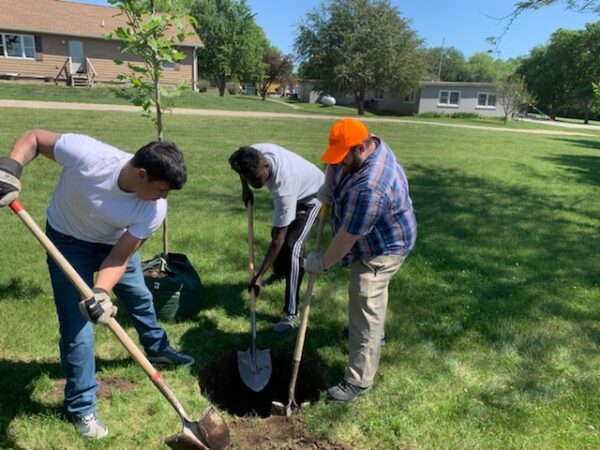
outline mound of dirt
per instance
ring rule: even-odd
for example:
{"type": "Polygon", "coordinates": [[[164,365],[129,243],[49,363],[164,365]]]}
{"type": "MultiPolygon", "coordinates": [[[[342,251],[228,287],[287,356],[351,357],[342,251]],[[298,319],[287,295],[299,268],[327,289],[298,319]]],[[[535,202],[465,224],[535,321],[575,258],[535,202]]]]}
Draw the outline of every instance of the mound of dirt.
{"type": "MultiPolygon", "coordinates": [[[[98,377],[99,389],[97,393],[97,399],[106,399],[111,398],[113,392],[117,391],[122,392],[128,392],[134,389],[137,385],[133,382],[123,378],[110,376],[103,376],[98,377]]],[[[64,390],[66,383],[66,379],[60,379],[55,382],[53,391],[48,395],[52,398],[62,398],[64,394],[64,390]]]]}
{"type": "Polygon", "coordinates": [[[242,450],[361,450],[354,447],[315,438],[307,430],[301,416],[296,415],[289,417],[272,416],[258,421],[256,419],[239,417],[227,423],[230,429],[233,448],[242,450]]]}

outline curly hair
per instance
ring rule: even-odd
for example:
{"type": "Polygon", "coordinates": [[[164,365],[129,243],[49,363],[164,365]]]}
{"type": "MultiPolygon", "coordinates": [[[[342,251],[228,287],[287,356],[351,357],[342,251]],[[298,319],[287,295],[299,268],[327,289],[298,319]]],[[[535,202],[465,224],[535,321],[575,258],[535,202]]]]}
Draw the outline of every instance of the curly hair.
{"type": "Polygon", "coordinates": [[[262,155],[257,149],[248,146],[244,146],[235,151],[229,158],[229,163],[232,169],[239,174],[252,174],[256,172],[260,166],[262,155]]]}

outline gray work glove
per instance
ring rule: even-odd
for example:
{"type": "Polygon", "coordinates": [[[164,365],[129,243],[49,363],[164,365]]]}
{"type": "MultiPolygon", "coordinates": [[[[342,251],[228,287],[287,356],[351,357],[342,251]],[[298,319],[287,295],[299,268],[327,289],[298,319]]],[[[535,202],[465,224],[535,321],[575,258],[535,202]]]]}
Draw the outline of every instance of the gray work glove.
{"type": "Polygon", "coordinates": [[[100,288],[93,288],[93,297],[80,301],[79,308],[83,316],[89,321],[95,324],[107,324],[110,318],[114,317],[117,312],[117,308],[111,301],[108,292],[100,288]]]}
{"type": "Polygon", "coordinates": [[[19,180],[23,167],[20,163],[9,157],[2,157],[0,160],[0,207],[7,206],[16,199],[17,199],[21,188],[21,184],[19,180]]]}
{"type": "Polygon", "coordinates": [[[304,261],[304,268],[307,272],[318,273],[323,273],[327,272],[323,265],[323,256],[321,251],[316,250],[309,253],[307,257],[304,261]]]}
{"type": "Polygon", "coordinates": [[[317,193],[317,197],[320,202],[321,200],[321,203],[332,203],[334,199],[333,198],[333,184],[331,183],[324,183],[319,189],[317,193]]]}

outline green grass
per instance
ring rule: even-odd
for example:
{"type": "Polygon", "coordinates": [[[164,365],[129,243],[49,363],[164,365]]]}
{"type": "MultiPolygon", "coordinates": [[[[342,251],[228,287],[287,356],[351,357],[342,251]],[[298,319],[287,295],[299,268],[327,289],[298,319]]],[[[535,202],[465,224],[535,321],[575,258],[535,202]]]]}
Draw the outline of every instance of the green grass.
{"type": "MultiPolygon", "coordinates": [[[[318,436],[364,449],[591,449],[600,448],[600,312],[597,301],[600,296],[600,139],[557,137],[427,126],[416,123],[370,123],[370,128],[390,143],[407,171],[419,229],[417,246],[391,284],[386,345],[374,390],[353,405],[337,405],[320,401],[304,412],[310,430],[318,436]]],[[[201,275],[204,285],[203,308],[197,318],[183,324],[164,324],[174,345],[196,357],[193,374],[184,370],[164,373],[165,379],[188,410],[197,415],[208,402],[199,396],[195,373],[227,352],[248,348],[249,328],[243,288],[247,277],[246,216],[240,198],[239,183],[226,158],[241,145],[267,141],[279,143],[318,163],[332,120],[253,119],[168,116],[166,138],[176,141],[185,154],[191,178],[183,190],[170,195],[170,249],[186,253],[201,275]]],[[[51,394],[54,383],[61,378],[57,347],[58,328],[42,249],[11,212],[3,209],[0,232],[0,448],[39,449],[69,448],[118,449],[160,448],[161,439],[181,429],[176,415],[106,330],[97,327],[96,347],[100,376],[118,376],[136,383],[136,389],[99,401],[99,410],[111,428],[111,439],[87,445],[80,441],[61,413],[61,398],[51,394]]],[[[0,109],[3,119],[0,137],[6,150],[21,132],[35,127],[88,133],[132,152],[155,136],[151,125],[136,114],[0,109]]],[[[344,373],[347,345],[341,335],[347,315],[346,270],[336,269],[316,281],[305,354],[322,359],[326,381],[336,383],[344,373]]],[[[25,168],[22,201],[39,223],[43,223],[44,211],[59,172],[56,164],[41,159],[25,168]]],[[[294,336],[277,337],[270,328],[282,305],[283,285],[264,288],[257,304],[260,345],[276,351],[293,351],[294,336]]],[[[262,257],[269,241],[270,199],[263,191],[258,193],[255,213],[257,258],[262,257]]],[[[154,255],[162,246],[160,233],[141,248],[144,259],[154,255]]],[[[124,314],[118,319],[135,336],[124,314]]]]}

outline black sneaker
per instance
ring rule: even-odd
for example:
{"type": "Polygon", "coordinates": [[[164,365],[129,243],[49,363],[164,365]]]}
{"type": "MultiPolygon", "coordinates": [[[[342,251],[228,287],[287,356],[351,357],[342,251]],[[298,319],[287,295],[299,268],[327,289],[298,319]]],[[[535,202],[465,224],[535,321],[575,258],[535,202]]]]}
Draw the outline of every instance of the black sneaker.
{"type": "Polygon", "coordinates": [[[148,359],[152,365],[162,367],[187,367],[193,365],[195,361],[193,357],[176,351],[176,350],[169,346],[160,352],[147,352],[148,359]]]}
{"type": "Polygon", "coordinates": [[[108,435],[108,428],[95,412],[91,412],[80,416],[73,416],[72,420],[76,429],[81,436],[87,439],[102,439],[108,435]]]}
{"type": "Polygon", "coordinates": [[[282,313],[280,321],[273,325],[273,330],[278,333],[285,333],[289,331],[297,326],[299,320],[298,315],[289,315],[285,313],[282,313]]]}
{"type": "Polygon", "coordinates": [[[360,396],[367,392],[372,387],[363,388],[350,384],[345,381],[342,381],[337,385],[328,389],[327,393],[329,399],[338,402],[342,403],[346,403],[351,402],[355,400],[360,396]]]}

